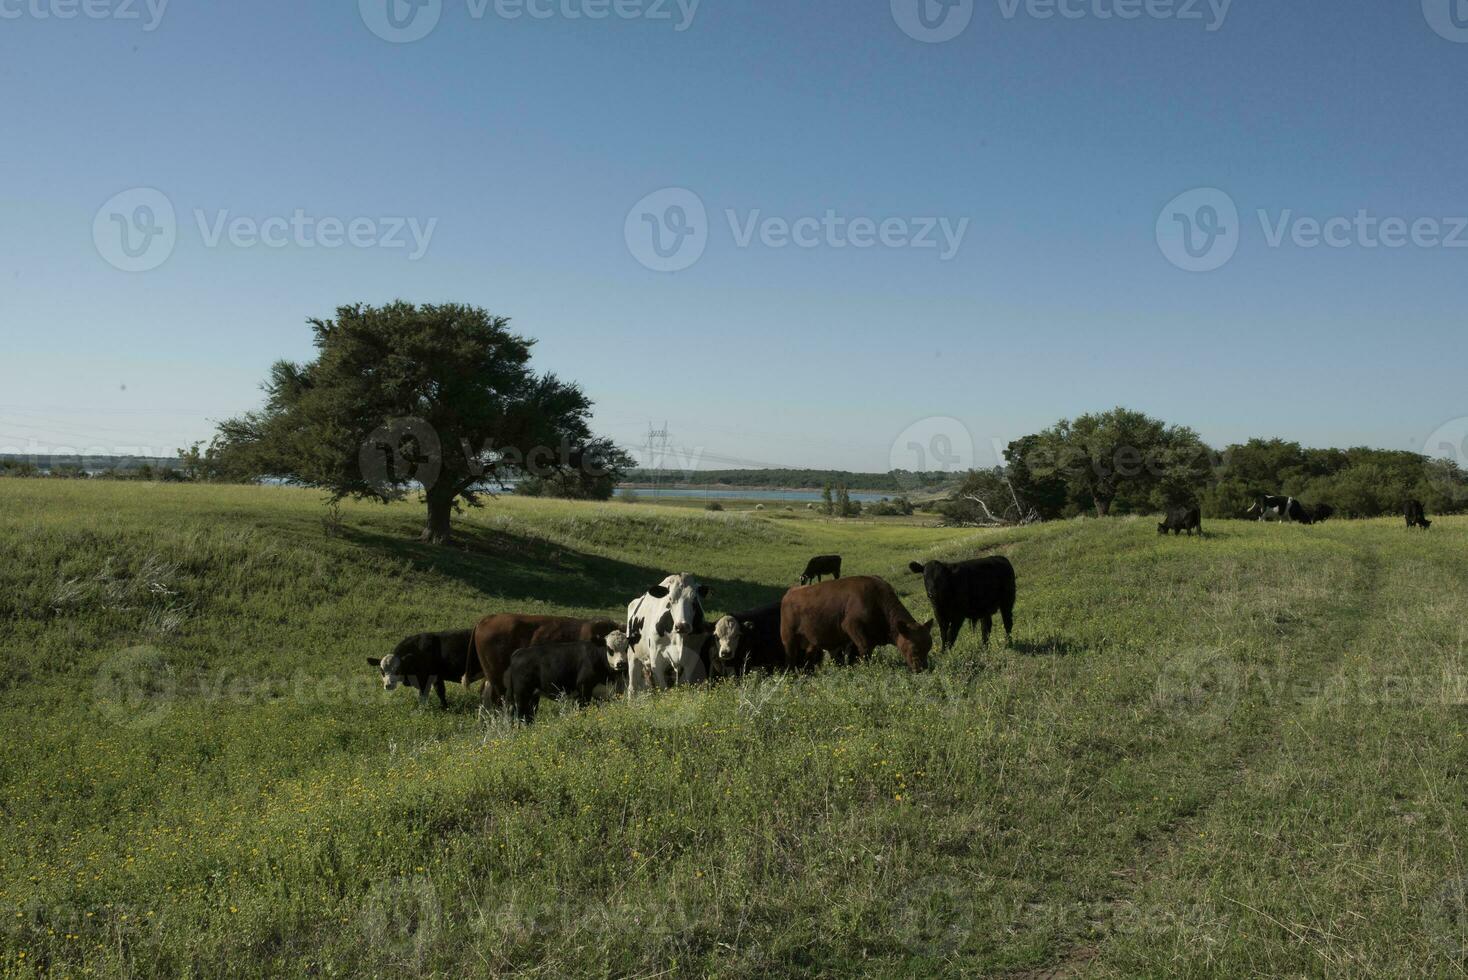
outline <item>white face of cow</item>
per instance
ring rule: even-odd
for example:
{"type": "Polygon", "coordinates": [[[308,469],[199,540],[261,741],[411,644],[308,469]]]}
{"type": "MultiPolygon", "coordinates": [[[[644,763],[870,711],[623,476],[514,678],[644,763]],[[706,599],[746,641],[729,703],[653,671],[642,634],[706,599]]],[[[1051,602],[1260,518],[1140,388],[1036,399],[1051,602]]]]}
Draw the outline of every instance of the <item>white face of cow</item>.
{"type": "Polygon", "coordinates": [[[731,661],[737,656],[738,647],[742,636],[742,627],[738,620],[731,616],[725,616],[719,620],[715,627],[714,633],[717,645],[717,656],[722,661],[731,661]]]}
{"type": "Polygon", "coordinates": [[[605,640],[609,667],[616,672],[620,672],[626,669],[630,644],[626,633],[619,630],[608,634],[605,640]]]}
{"type": "Polygon", "coordinates": [[[666,593],[659,598],[654,590],[648,593],[660,601],[661,608],[649,623],[659,635],[669,635],[688,636],[696,632],[703,619],[701,600],[711,594],[711,588],[701,585],[690,573],[668,577],[658,588],[666,593]]]}
{"type": "Polygon", "coordinates": [[[401,659],[394,653],[381,661],[379,667],[382,684],[385,691],[392,691],[403,682],[401,659]]]}

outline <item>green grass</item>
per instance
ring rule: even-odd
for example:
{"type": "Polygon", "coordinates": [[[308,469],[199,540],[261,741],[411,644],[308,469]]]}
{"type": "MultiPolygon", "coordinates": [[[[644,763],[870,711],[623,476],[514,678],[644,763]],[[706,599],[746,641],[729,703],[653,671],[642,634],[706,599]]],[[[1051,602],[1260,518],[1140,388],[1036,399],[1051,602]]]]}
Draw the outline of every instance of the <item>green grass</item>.
{"type": "Polygon", "coordinates": [[[1463,834],[1468,812],[1468,661],[1462,647],[1468,598],[1468,519],[1443,518],[1425,535],[1384,520],[1303,527],[1213,522],[1207,540],[1159,539],[1147,520],[1061,522],[1022,530],[958,531],[882,522],[499,499],[463,519],[456,548],[417,545],[417,507],[346,506],[339,532],[327,534],[318,495],[290,490],[0,480],[0,725],[0,971],[123,976],[644,976],[1458,976],[1468,967],[1463,834]],[[909,559],[1004,552],[1021,578],[1015,645],[981,650],[970,632],[924,676],[907,675],[890,648],[862,668],[672,692],[635,705],[547,709],[533,730],[476,717],[474,697],[454,687],[453,711],[420,710],[409,693],[383,694],[364,662],[410,631],[455,627],[505,609],[619,616],[628,599],[669,572],[693,570],[714,586],[717,612],[778,598],[812,553],[841,552],[848,572],[884,575],[922,619],[929,611],[909,559]]]}

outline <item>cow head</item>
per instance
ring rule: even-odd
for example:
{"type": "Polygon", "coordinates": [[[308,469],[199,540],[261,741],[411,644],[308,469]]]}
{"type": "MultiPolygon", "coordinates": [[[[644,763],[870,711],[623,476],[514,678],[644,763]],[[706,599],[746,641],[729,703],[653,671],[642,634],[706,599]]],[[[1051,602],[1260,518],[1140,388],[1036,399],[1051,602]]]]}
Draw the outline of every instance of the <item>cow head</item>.
{"type": "Polygon", "coordinates": [[[733,616],[724,616],[715,624],[714,633],[717,660],[721,663],[729,663],[737,658],[740,644],[745,633],[753,630],[753,623],[742,623],[733,616]]]}
{"type": "Polygon", "coordinates": [[[369,665],[378,668],[381,682],[385,691],[392,691],[405,682],[413,686],[416,682],[416,677],[408,677],[404,676],[403,658],[395,652],[386,658],[368,658],[369,665]]]}
{"type": "Polygon", "coordinates": [[[628,654],[631,646],[628,635],[620,630],[615,630],[606,636],[604,642],[607,652],[607,660],[609,668],[614,672],[624,672],[627,667],[628,654]]]}
{"type": "Polygon", "coordinates": [[[897,627],[896,645],[913,671],[924,671],[928,669],[932,643],[932,635],[933,619],[923,624],[908,622],[898,622],[897,627]]]}
{"type": "Polygon", "coordinates": [[[1168,531],[1168,522],[1164,520],[1158,524],[1158,533],[1161,535],[1165,535],[1168,531]]]}
{"type": "Polygon", "coordinates": [[[647,590],[647,594],[655,599],[663,600],[663,611],[656,623],[657,636],[679,635],[686,636],[707,631],[702,600],[712,595],[712,589],[700,583],[689,573],[667,577],[660,585],[647,590]]]}
{"type": "Polygon", "coordinates": [[[923,576],[926,593],[931,600],[941,592],[947,582],[950,570],[944,562],[933,560],[925,564],[914,561],[909,564],[909,568],[912,572],[923,576]]]}

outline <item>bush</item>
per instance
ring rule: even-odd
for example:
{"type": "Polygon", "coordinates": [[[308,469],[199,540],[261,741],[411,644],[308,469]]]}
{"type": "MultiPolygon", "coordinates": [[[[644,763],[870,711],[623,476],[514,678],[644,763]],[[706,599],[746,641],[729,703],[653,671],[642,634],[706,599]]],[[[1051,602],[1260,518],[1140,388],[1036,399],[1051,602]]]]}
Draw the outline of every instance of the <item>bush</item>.
{"type": "Polygon", "coordinates": [[[718,501],[710,501],[704,506],[706,511],[720,512],[724,510],[723,505],[718,501]]]}

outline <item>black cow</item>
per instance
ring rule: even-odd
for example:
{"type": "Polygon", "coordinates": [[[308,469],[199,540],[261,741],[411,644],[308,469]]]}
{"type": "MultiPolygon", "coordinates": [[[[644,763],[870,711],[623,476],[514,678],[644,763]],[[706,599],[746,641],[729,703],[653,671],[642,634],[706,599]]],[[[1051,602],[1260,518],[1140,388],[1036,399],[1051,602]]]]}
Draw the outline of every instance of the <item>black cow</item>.
{"type": "Polygon", "coordinates": [[[780,629],[781,602],[759,608],[731,614],[719,620],[714,627],[710,672],[741,676],[758,669],[770,674],[785,664],[785,652],[780,629]]]}
{"type": "Polygon", "coordinates": [[[1272,495],[1260,495],[1254,504],[1246,512],[1249,516],[1258,515],[1258,520],[1262,522],[1272,515],[1278,520],[1309,525],[1314,523],[1312,516],[1298,500],[1292,497],[1272,495]]]}
{"type": "Polygon", "coordinates": [[[800,578],[800,585],[806,585],[822,580],[823,576],[831,575],[836,579],[840,579],[841,573],[842,558],[838,555],[826,555],[811,558],[800,578]]]}
{"type": "Polygon", "coordinates": [[[1407,528],[1419,527],[1425,530],[1430,529],[1431,521],[1426,518],[1423,504],[1416,499],[1406,501],[1404,511],[1407,528]]]}
{"type": "Polygon", "coordinates": [[[579,705],[584,706],[596,698],[613,696],[626,669],[628,645],[626,634],[617,631],[608,635],[604,641],[579,642],[522,648],[514,653],[504,678],[516,719],[528,724],[534,721],[542,695],[569,695],[575,697],[579,705]]]}
{"type": "Polygon", "coordinates": [[[911,562],[909,566],[914,573],[923,575],[925,588],[939,626],[943,651],[952,648],[964,620],[982,625],[982,641],[987,646],[992,628],[992,618],[995,612],[1001,613],[1007,642],[1012,636],[1014,606],[1016,598],[1016,577],[1011,561],[1002,556],[991,556],[952,564],[939,561],[911,562]]]}
{"type": "Polygon", "coordinates": [[[400,683],[419,691],[419,704],[427,704],[430,686],[437,694],[443,708],[447,708],[444,678],[468,684],[482,676],[477,660],[470,655],[474,633],[472,629],[417,634],[402,640],[387,658],[368,658],[367,663],[379,670],[384,689],[392,692],[400,683]]]}
{"type": "Polygon", "coordinates": [[[1164,519],[1158,526],[1159,534],[1164,535],[1171,531],[1175,536],[1186,531],[1188,536],[1192,536],[1193,531],[1197,530],[1200,537],[1202,536],[1201,521],[1201,512],[1197,506],[1189,507],[1171,508],[1166,512],[1164,519]]]}
{"type": "Polygon", "coordinates": [[[1335,515],[1335,510],[1331,505],[1325,504],[1320,504],[1310,509],[1310,513],[1313,523],[1323,523],[1327,521],[1335,515]]]}

